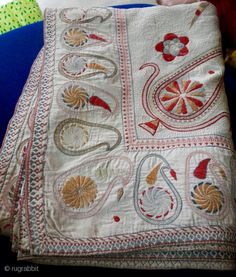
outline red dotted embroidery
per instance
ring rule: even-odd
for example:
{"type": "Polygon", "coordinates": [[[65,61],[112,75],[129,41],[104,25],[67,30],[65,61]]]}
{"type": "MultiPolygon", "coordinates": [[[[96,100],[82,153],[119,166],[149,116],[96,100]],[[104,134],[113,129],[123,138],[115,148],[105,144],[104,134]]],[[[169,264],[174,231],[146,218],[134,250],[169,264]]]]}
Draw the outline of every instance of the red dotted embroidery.
{"type": "Polygon", "coordinates": [[[118,216],[113,216],[113,218],[115,222],[119,222],[120,221],[120,217],[118,216]]]}

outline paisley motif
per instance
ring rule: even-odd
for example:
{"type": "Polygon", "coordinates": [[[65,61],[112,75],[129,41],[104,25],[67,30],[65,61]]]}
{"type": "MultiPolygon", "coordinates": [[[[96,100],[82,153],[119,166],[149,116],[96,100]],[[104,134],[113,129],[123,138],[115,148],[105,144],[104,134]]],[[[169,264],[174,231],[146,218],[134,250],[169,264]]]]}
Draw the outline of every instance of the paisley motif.
{"type": "Polygon", "coordinates": [[[102,117],[108,117],[118,113],[118,105],[119,105],[117,97],[112,95],[113,94],[100,88],[81,81],[71,81],[64,84],[59,89],[57,95],[57,103],[63,111],[64,111],[68,114],[72,114],[76,116],[80,113],[85,113],[90,114],[94,117],[94,112],[100,113],[102,117]]]}
{"type": "Polygon", "coordinates": [[[89,207],[91,203],[95,200],[97,194],[97,190],[95,182],[89,177],[85,176],[74,176],[67,179],[61,190],[62,197],[66,205],[72,208],[80,209],[81,208],[85,208],[89,207]]]}
{"type": "Polygon", "coordinates": [[[111,78],[115,76],[117,72],[117,67],[115,63],[111,60],[102,56],[86,54],[82,53],[78,54],[74,54],[70,53],[62,57],[60,61],[58,66],[59,72],[67,78],[72,79],[84,79],[98,75],[101,75],[106,78],[111,78]]]}
{"type": "Polygon", "coordinates": [[[167,160],[162,156],[158,154],[150,154],[142,159],[137,169],[135,182],[134,189],[134,206],[137,213],[141,219],[149,223],[154,225],[158,225],[162,226],[173,222],[177,219],[181,212],[182,208],[182,200],[180,195],[176,187],[173,183],[177,178],[176,172],[173,170],[167,160]],[[143,169],[147,167],[151,167],[148,176],[146,170],[143,169]],[[146,182],[142,181],[145,180],[146,182]]]}
{"type": "Polygon", "coordinates": [[[207,213],[212,214],[216,214],[220,212],[223,206],[224,202],[224,198],[222,193],[217,186],[213,185],[212,183],[206,182],[202,182],[197,185],[196,185],[191,193],[191,197],[192,201],[197,208],[203,210],[207,213]]]}
{"type": "MultiPolygon", "coordinates": [[[[58,124],[55,130],[54,135],[54,141],[57,148],[63,153],[67,155],[74,156],[84,155],[85,154],[100,148],[100,147],[104,147],[106,151],[110,151],[116,148],[120,144],[121,140],[121,135],[119,130],[109,125],[94,123],[82,120],[75,118],[69,118],[64,120],[58,124]],[[108,130],[116,135],[116,140],[112,145],[107,141],[98,142],[97,144],[91,144],[86,147],[83,147],[89,143],[89,133],[88,128],[98,128],[108,130]]],[[[106,138],[104,136],[104,141],[106,138]]]]}
{"type": "Polygon", "coordinates": [[[214,115],[210,113],[210,111],[223,95],[221,94],[223,82],[222,78],[222,74],[220,66],[215,70],[216,73],[215,78],[217,78],[215,82],[200,82],[194,79],[189,79],[188,73],[197,74],[198,71],[204,70],[206,61],[215,59],[218,63],[218,56],[222,54],[218,49],[214,49],[185,65],[177,71],[164,77],[163,79],[157,78],[160,72],[159,66],[154,63],[148,63],[141,66],[140,69],[148,68],[152,68],[152,73],[143,86],[142,95],[142,103],[146,114],[150,116],[150,120],[145,122],[140,122],[138,125],[149,133],[154,136],[161,125],[172,131],[181,132],[188,132],[203,129],[211,125],[224,118],[228,119],[229,115],[226,109],[218,112],[214,111],[214,115]]]}
{"type": "Polygon", "coordinates": [[[79,26],[80,27],[74,26],[70,26],[65,29],[62,33],[61,38],[61,42],[63,46],[69,50],[80,50],[80,51],[85,48],[95,45],[106,45],[111,43],[111,41],[106,34],[99,32],[96,31],[95,33],[93,29],[92,29],[79,26]]]}
{"type": "Polygon", "coordinates": [[[143,214],[147,217],[151,218],[160,219],[160,220],[167,216],[172,209],[173,209],[174,203],[173,199],[171,195],[168,191],[163,189],[163,188],[155,186],[156,187],[151,187],[143,191],[141,197],[139,201],[140,205],[140,208],[143,214]]]}
{"type": "Polygon", "coordinates": [[[82,9],[66,8],[61,11],[59,16],[61,20],[66,23],[73,24],[81,24],[96,21],[101,23],[105,21],[111,17],[112,13],[109,9],[105,8],[91,8],[86,10],[82,9]]]}
{"type": "MultiPolygon", "coordinates": [[[[132,176],[133,164],[127,157],[117,156],[112,155],[111,157],[99,158],[91,158],[90,160],[84,161],[64,172],[58,176],[54,184],[53,189],[56,202],[60,207],[59,212],[65,211],[66,215],[72,218],[83,219],[95,216],[106,204],[108,199],[111,200],[110,196],[113,196],[114,205],[117,205],[117,202],[121,201],[123,195],[126,187],[129,183],[132,176]],[[114,174],[111,174],[104,179],[97,179],[96,169],[105,167],[109,170],[112,170],[114,174]],[[113,171],[114,167],[117,171],[113,171]]],[[[112,203],[110,200],[108,206],[110,209],[112,203]]]]}
{"type": "Polygon", "coordinates": [[[186,186],[185,190],[187,202],[194,212],[200,216],[205,218],[208,220],[216,220],[222,218],[226,216],[229,209],[229,199],[228,182],[226,172],[226,170],[222,164],[217,160],[220,160],[207,152],[201,151],[196,151],[191,153],[188,157],[186,161],[186,186]]]}

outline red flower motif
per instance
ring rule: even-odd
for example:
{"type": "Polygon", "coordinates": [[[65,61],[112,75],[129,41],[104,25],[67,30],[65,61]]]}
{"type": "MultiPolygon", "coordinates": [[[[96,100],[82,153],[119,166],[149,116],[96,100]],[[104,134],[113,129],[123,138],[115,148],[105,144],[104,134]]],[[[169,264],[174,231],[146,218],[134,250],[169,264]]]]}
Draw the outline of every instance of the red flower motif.
{"type": "Polygon", "coordinates": [[[157,43],[155,47],[156,51],[161,52],[163,53],[163,57],[165,61],[169,62],[174,60],[177,56],[183,56],[187,55],[189,51],[187,47],[185,46],[187,45],[189,41],[188,37],[185,36],[179,37],[175,34],[173,33],[169,33],[165,35],[164,40],[158,43],[157,43]]]}
{"type": "Polygon", "coordinates": [[[174,81],[168,85],[166,87],[160,94],[160,101],[166,111],[176,115],[189,115],[193,114],[199,110],[204,104],[206,100],[205,98],[206,96],[204,92],[203,84],[197,81],[183,80],[180,86],[177,81],[174,81]]]}

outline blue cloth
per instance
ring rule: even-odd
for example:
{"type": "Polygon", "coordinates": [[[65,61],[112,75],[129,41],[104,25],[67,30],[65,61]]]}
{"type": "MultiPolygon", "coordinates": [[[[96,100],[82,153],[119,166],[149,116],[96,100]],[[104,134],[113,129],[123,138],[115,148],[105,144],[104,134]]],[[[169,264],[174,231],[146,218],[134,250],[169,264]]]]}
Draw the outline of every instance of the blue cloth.
{"type": "MultiPolygon", "coordinates": [[[[38,53],[43,46],[43,21],[19,28],[4,34],[0,36],[0,113],[1,117],[0,124],[0,146],[3,140],[7,127],[7,125],[13,114],[15,106],[24,86],[30,71],[30,69],[38,53]]],[[[118,8],[123,8],[127,9],[134,8],[142,8],[154,6],[150,4],[132,4],[128,5],[118,5],[113,7],[118,8]]]]}
{"type": "Polygon", "coordinates": [[[6,33],[0,36],[0,113],[1,117],[0,122],[0,146],[6,131],[8,123],[14,113],[14,109],[28,76],[33,62],[43,45],[43,25],[41,21],[40,23],[35,23],[6,33]]]}

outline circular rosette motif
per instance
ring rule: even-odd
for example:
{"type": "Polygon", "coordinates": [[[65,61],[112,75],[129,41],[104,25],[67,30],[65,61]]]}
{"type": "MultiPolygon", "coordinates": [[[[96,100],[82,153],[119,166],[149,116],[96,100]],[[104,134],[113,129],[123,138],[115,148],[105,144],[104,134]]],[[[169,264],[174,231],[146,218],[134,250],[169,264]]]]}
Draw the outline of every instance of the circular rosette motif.
{"type": "Polygon", "coordinates": [[[204,211],[209,214],[218,214],[222,209],[224,202],[224,198],[223,194],[219,189],[218,187],[209,182],[202,182],[197,185],[196,185],[191,193],[191,199],[194,205],[199,209],[204,211]]]}
{"type": "Polygon", "coordinates": [[[77,48],[83,45],[87,42],[88,38],[86,32],[83,30],[77,27],[70,27],[70,28],[66,30],[63,34],[62,39],[64,43],[68,46],[73,48],[77,48]]]}
{"type": "Polygon", "coordinates": [[[176,57],[180,56],[184,56],[188,54],[189,52],[187,45],[188,45],[189,41],[188,37],[184,36],[177,36],[177,35],[173,33],[169,33],[164,36],[164,40],[156,44],[155,48],[157,52],[162,52],[163,59],[167,62],[169,62],[173,61],[176,57]]]}
{"type": "Polygon", "coordinates": [[[95,183],[90,177],[84,176],[75,176],[65,181],[65,182],[62,188],[61,189],[61,193],[64,203],[69,207],[77,209],[83,208],[87,208],[93,203],[96,198],[97,194],[97,188],[95,183]]]}
{"type": "Polygon", "coordinates": [[[62,58],[62,59],[59,66],[60,66],[59,68],[64,74],[75,78],[81,75],[86,69],[87,63],[85,58],[78,55],[69,54],[62,58]]]}
{"type": "Polygon", "coordinates": [[[88,132],[84,127],[77,123],[73,122],[60,126],[63,128],[56,129],[56,133],[55,138],[60,141],[56,141],[56,144],[64,149],[68,150],[69,151],[75,151],[79,149],[88,142],[89,137],[89,133],[88,132]]]}
{"type": "Polygon", "coordinates": [[[63,101],[68,107],[74,109],[72,110],[77,110],[84,107],[88,102],[89,98],[89,96],[85,89],[76,84],[72,84],[64,88],[61,96],[63,101]]]}
{"type": "Polygon", "coordinates": [[[157,219],[161,219],[160,220],[164,218],[170,213],[174,206],[174,201],[170,193],[166,190],[160,187],[155,186],[147,189],[142,192],[141,197],[139,200],[139,204],[140,210],[142,214],[149,218],[157,219]]]}
{"type": "Polygon", "coordinates": [[[174,115],[179,116],[187,116],[192,115],[199,111],[203,107],[206,100],[203,86],[204,85],[197,81],[186,80],[188,81],[183,80],[181,83],[175,81],[166,86],[165,89],[160,92],[158,99],[163,109],[167,112],[174,115]]]}

